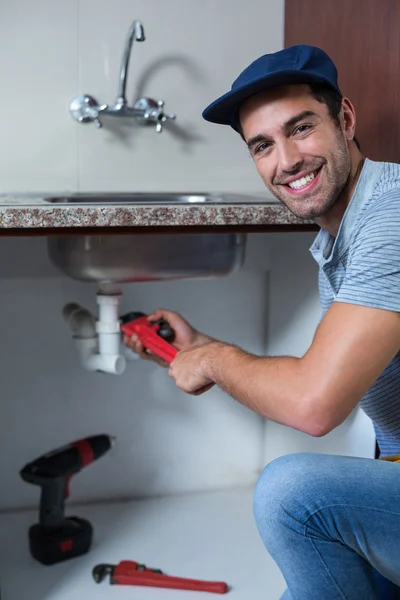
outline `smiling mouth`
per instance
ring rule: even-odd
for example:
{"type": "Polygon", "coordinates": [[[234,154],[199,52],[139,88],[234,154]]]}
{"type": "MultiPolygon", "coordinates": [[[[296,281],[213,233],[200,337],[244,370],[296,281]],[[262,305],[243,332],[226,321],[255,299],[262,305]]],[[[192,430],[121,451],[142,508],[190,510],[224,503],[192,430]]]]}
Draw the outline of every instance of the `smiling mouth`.
{"type": "Polygon", "coordinates": [[[322,167],[319,167],[319,168],[312,172],[304,176],[285,185],[293,190],[300,190],[304,188],[310,184],[316,177],[319,173],[322,167]]]}

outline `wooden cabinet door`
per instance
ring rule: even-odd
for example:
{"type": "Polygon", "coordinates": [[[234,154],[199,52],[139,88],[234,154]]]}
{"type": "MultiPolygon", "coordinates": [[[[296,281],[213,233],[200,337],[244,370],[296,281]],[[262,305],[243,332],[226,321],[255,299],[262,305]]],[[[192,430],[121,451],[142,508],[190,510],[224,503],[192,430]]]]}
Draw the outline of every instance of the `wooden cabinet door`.
{"type": "Polygon", "coordinates": [[[340,86],[343,94],[349,98],[355,107],[357,119],[356,135],[360,143],[363,154],[374,160],[400,162],[400,0],[285,0],[285,47],[300,43],[315,45],[326,51],[334,61],[338,69],[340,86]]]}

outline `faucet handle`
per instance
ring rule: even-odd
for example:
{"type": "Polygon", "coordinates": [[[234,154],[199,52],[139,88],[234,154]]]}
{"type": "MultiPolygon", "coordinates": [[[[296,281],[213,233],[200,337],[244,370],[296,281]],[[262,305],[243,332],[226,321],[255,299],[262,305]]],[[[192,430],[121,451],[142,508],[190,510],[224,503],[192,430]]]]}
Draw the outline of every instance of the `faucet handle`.
{"type": "Polygon", "coordinates": [[[70,113],[73,118],[82,123],[93,122],[100,128],[103,126],[99,118],[99,113],[107,108],[107,105],[103,105],[99,106],[96,100],[92,97],[88,95],[81,95],[74,98],[71,102],[69,108],[70,113]]]}
{"type": "Polygon", "coordinates": [[[151,123],[156,123],[156,132],[161,133],[163,124],[168,120],[173,120],[176,118],[176,114],[165,114],[163,109],[165,104],[163,100],[156,101],[151,98],[142,97],[135,103],[134,107],[139,113],[136,117],[137,121],[142,124],[151,123]]]}
{"type": "Polygon", "coordinates": [[[163,110],[165,103],[163,100],[159,100],[157,103],[158,106],[160,111],[157,117],[156,131],[159,133],[162,132],[162,127],[164,122],[168,120],[175,120],[177,115],[173,114],[164,114],[163,110]]]}

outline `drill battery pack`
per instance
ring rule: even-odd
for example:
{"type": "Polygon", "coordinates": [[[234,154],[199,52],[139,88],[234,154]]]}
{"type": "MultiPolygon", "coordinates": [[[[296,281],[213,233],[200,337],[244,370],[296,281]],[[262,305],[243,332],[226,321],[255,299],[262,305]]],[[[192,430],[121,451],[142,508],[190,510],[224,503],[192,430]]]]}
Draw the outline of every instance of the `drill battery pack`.
{"type": "Polygon", "coordinates": [[[31,526],[29,530],[29,545],[32,556],[41,563],[45,565],[50,565],[70,559],[84,554],[88,552],[91,545],[93,533],[93,528],[89,521],[75,516],[64,519],[61,526],[53,529],[45,528],[37,524],[31,526]]]}

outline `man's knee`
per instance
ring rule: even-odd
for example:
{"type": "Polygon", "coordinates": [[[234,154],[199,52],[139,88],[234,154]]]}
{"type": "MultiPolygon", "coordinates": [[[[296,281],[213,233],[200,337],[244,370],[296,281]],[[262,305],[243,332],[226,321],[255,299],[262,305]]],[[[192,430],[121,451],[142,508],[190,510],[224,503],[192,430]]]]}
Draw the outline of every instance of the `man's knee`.
{"type": "Polygon", "coordinates": [[[312,467],[317,459],[317,455],[311,454],[290,454],[278,458],[267,465],[261,473],[255,489],[253,506],[256,523],[264,542],[269,538],[281,535],[283,530],[287,528],[291,519],[297,519],[300,523],[303,518],[306,502],[305,496],[310,482],[312,467]]]}

